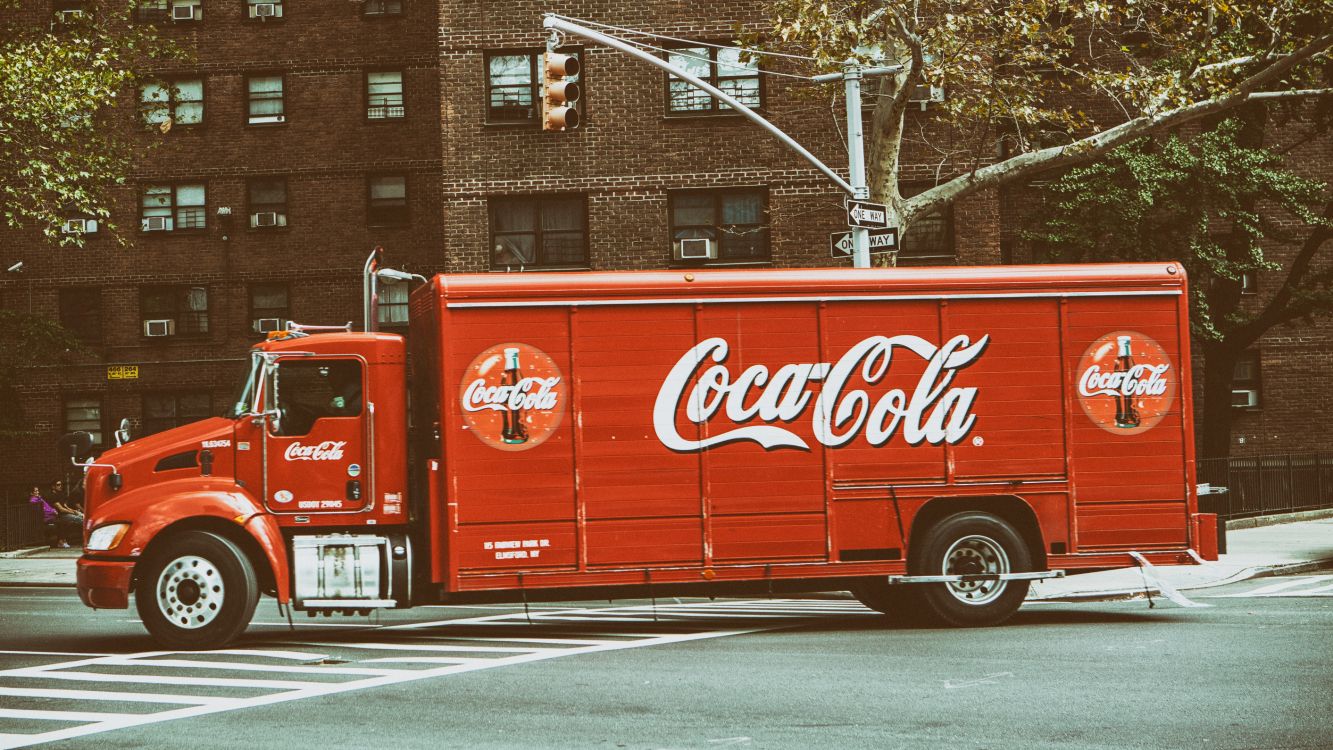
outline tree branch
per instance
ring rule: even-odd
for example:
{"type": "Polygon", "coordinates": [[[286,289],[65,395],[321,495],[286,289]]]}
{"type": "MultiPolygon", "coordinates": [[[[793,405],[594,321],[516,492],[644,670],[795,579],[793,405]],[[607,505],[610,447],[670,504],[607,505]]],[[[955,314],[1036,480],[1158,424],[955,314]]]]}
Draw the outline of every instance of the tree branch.
{"type": "Polygon", "coordinates": [[[1315,257],[1323,245],[1333,238],[1333,200],[1329,200],[1324,207],[1323,215],[1324,223],[1317,225],[1305,241],[1291,264],[1283,284],[1270,300],[1261,313],[1249,322],[1235,330],[1229,338],[1242,348],[1250,346],[1266,331],[1275,325],[1299,317],[1308,312],[1307,306],[1291,304],[1297,292],[1305,282],[1315,257]]]}
{"type": "Polygon", "coordinates": [[[1070,144],[1024,153],[1001,162],[970,171],[910,199],[903,204],[901,222],[908,226],[916,217],[978,191],[1023,179],[1033,174],[1086,162],[1136,138],[1158,131],[1179,126],[1203,117],[1235,107],[1250,100],[1257,89],[1281,77],[1297,65],[1333,46],[1333,34],[1319,37],[1298,50],[1282,57],[1238,84],[1231,93],[1154,114],[1146,114],[1070,144]]]}

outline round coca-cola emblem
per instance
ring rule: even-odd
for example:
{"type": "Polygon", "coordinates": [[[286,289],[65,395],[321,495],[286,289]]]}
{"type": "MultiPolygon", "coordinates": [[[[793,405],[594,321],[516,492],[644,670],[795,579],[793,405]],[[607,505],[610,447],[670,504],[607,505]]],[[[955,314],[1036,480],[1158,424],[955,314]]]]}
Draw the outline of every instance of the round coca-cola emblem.
{"type": "Polygon", "coordinates": [[[1164,349],[1153,339],[1139,332],[1123,330],[1107,334],[1094,341],[1083,354],[1076,372],[1076,385],[1079,403],[1086,414],[1097,426],[1119,435],[1135,435],[1151,429],[1159,423],[1173,405],[1179,382],[1179,373],[1164,349]]]}
{"type": "Polygon", "coordinates": [[[504,451],[522,451],[531,449],[546,441],[558,429],[566,409],[568,389],[559,367],[549,355],[533,346],[520,343],[505,343],[490,347],[477,356],[466,369],[460,387],[460,401],[465,425],[484,443],[504,451]]]}

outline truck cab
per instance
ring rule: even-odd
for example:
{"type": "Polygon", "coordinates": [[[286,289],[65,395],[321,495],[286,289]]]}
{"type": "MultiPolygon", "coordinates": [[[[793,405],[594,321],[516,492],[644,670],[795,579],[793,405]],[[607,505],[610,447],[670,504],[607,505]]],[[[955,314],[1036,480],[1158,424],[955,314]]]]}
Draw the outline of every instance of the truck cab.
{"type": "Polygon", "coordinates": [[[132,590],[143,622],[162,643],[186,647],[229,640],[246,627],[261,591],[275,595],[280,604],[314,612],[351,612],[410,604],[410,542],[408,538],[405,344],[399,335],[296,326],[252,348],[247,369],[227,414],[133,441],[105,452],[87,472],[87,543],[79,567],[79,596],[91,607],[125,608],[132,590]]]}

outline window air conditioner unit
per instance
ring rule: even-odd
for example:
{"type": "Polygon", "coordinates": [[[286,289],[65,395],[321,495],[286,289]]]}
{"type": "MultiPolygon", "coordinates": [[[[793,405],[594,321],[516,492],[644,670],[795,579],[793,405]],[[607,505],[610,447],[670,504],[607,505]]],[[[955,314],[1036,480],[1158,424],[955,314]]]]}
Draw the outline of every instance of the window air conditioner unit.
{"type": "Polygon", "coordinates": [[[681,239],[679,252],[681,260],[698,260],[717,259],[717,246],[713,239],[708,238],[681,239]]]}
{"type": "Polygon", "coordinates": [[[66,220],[62,226],[61,231],[64,234],[80,234],[93,233],[97,231],[97,223],[95,219],[74,219],[66,220]]]}
{"type": "Polygon", "coordinates": [[[1237,389],[1232,391],[1232,406],[1238,408],[1253,408],[1258,406],[1258,391],[1251,389],[1237,389]]]}
{"type": "Polygon", "coordinates": [[[259,212],[254,215],[254,226],[259,227],[272,227],[277,226],[277,216],[276,212],[259,212]]]}
{"type": "Polygon", "coordinates": [[[157,216],[143,218],[143,231],[166,231],[168,217],[157,216]]]}
{"type": "Polygon", "coordinates": [[[175,21],[193,21],[195,18],[195,11],[196,9],[194,5],[173,5],[172,10],[172,19],[175,21]]]}
{"type": "Polygon", "coordinates": [[[163,337],[175,334],[175,320],[165,319],[158,320],[148,320],[144,322],[144,335],[148,337],[163,337]]]}
{"type": "Polygon", "coordinates": [[[254,321],[254,330],[259,333],[267,333],[281,331],[285,330],[285,321],[280,318],[261,318],[254,321]]]}
{"type": "Polygon", "coordinates": [[[915,103],[920,103],[923,112],[928,103],[939,103],[945,101],[945,93],[943,87],[930,85],[915,85],[909,97],[909,101],[915,103]]]}
{"type": "Polygon", "coordinates": [[[79,9],[67,9],[58,11],[59,22],[63,24],[71,23],[83,18],[85,14],[83,10],[79,9]]]}
{"type": "Polygon", "coordinates": [[[270,18],[276,16],[276,3],[258,3],[253,6],[253,17],[260,18],[270,18]]]}

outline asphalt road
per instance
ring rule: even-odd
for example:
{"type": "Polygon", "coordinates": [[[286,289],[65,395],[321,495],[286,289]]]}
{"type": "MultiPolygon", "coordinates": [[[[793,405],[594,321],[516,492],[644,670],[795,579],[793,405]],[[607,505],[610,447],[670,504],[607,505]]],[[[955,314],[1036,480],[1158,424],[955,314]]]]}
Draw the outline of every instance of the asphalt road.
{"type": "Polygon", "coordinates": [[[120,748],[125,747],[256,748],[278,747],[655,748],[1333,748],[1333,573],[1250,581],[1191,594],[1209,607],[1185,608],[1163,601],[1029,604],[1005,627],[976,630],[893,629],[851,600],[678,600],[591,602],[533,607],[530,624],[521,607],[427,608],[388,614],[373,625],[363,618],[299,619],[291,633],[264,601],[255,624],[232,652],[157,653],[130,611],[89,612],[65,589],[0,589],[0,747],[120,748]]]}

